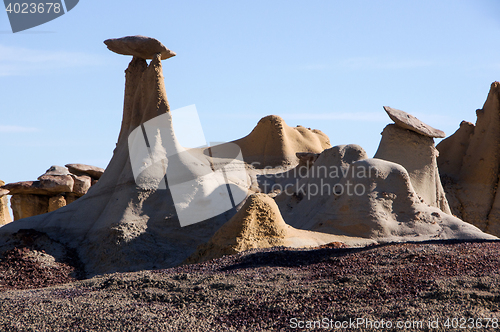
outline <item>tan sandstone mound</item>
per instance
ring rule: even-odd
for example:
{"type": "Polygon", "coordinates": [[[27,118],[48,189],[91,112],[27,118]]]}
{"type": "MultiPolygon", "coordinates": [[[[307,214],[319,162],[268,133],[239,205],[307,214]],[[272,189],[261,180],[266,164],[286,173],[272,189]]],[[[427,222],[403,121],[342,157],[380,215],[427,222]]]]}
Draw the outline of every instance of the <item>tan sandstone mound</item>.
{"type": "Polygon", "coordinates": [[[328,137],[319,130],[306,128],[302,126],[292,127],[288,126],[281,117],[274,115],[270,115],[261,119],[249,135],[233,142],[240,147],[245,161],[257,168],[262,168],[266,166],[295,166],[299,160],[295,153],[320,153],[325,149],[331,147],[328,137]]]}
{"type": "Polygon", "coordinates": [[[477,226],[484,231],[500,236],[500,196],[498,192],[500,161],[500,82],[493,82],[488,95],[482,109],[476,110],[477,118],[475,127],[470,124],[462,124],[459,130],[453,135],[441,142],[438,147],[442,154],[439,160],[439,164],[443,165],[444,173],[447,177],[444,182],[449,196],[454,197],[454,210],[464,220],[477,226]]]}
{"type": "Polygon", "coordinates": [[[382,133],[382,138],[374,158],[390,161],[401,165],[408,171],[414,190],[423,200],[428,205],[440,208],[445,213],[451,214],[444,190],[441,183],[437,163],[438,150],[434,147],[434,141],[431,134],[433,128],[420,122],[416,126],[413,131],[406,128],[410,125],[414,125],[414,121],[406,123],[402,128],[399,121],[394,124],[390,124],[385,127],[382,133]],[[425,128],[428,134],[422,134],[423,128],[425,128]]]}
{"type": "Polygon", "coordinates": [[[281,246],[296,248],[318,246],[333,242],[340,242],[352,246],[364,246],[375,243],[375,241],[352,237],[334,235],[296,229],[285,223],[276,204],[272,198],[265,194],[253,194],[247,200],[244,205],[234,217],[220,228],[212,238],[205,244],[201,245],[195,253],[187,259],[185,263],[196,263],[229,255],[256,248],[267,248],[281,246]]]}
{"type": "Polygon", "coordinates": [[[113,39],[108,39],[104,41],[109,50],[119,54],[136,56],[136,57],[144,59],[153,59],[156,53],[161,53],[161,59],[164,60],[176,55],[177,54],[167,48],[159,41],[153,38],[141,36],[137,35],[138,36],[130,36],[113,39]]]}
{"type": "Polygon", "coordinates": [[[408,172],[401,165],[383,160],[377,159],[366,159],[351,163],[348,175],[338,183],[345,188],[352,187],[351,195],[347,190],[342,194],[330,196],[326,203],[305,221],[301,228],[321,232],[338,235],[344,235],[368,238],[383,242],[406,241],[418,241],[448,239],[495,239],[494,236],[484,233],[476,227],[446,213],[435,207],[431,207],[421,202],[414,190],[408,172]]]}

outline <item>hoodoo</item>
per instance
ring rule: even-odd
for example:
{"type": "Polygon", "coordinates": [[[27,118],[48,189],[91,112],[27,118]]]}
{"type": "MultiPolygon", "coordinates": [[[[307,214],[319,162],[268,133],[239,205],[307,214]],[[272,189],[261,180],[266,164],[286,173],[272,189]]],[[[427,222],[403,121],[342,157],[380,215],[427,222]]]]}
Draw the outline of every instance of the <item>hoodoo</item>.
{"type": "Polygon", "coordinates": [[[451,214],[444,190],[441,183],[437,163],[438,150],[435,148],[433,137],[444,137],[444,133],[425,124],[416,118],[405,112],[388,107],[383,107],[391,118],[394,119],[396,124],[390,124],[386,126],[382,133],[382,138],[374,158],[386,160],[402,165],[407,171],[410,177],[413,188],[418,195],[422,198],[424,203],[439,208],[446,213],[451,214]]]}

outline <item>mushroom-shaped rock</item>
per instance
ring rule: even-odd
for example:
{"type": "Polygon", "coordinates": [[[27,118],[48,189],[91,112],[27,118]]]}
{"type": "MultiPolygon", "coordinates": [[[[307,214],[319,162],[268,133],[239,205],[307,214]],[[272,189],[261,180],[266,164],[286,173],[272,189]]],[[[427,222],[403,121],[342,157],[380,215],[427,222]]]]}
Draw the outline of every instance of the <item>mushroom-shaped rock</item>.
{"type": "MultiPolygon", "coordinates": [[[[10,240],[13,235],[21,229],[33,229],[46,233],[53,239],[64,243],[77,251],[88,276],[119,271],[133,271],[176,266],[192,254],[200,244],[207,242],[220,227],[235,213],[236,208],[191,226],[181,227],[170,188],[145,189],[137,185],[132,162],[128,143],[130,134],[142,124],[147,131],[156,127],[148,126],[147,121],[160,116],[168,121],[162,122],[161,130],[155,131],[149,142],[152,146],[159,147],[163,144],[177,144],[173,129],[164,83],[160,56],[157,52],[148,65],[145,59],[134,56],[126,72],[125,94],[123,112],[124,116],[119,138],[111,160],[99,182],[82,197],[74,201],[78,195],[74,191],[65,194],[66,206],[45,214],[10,223],[0,228],[0,246],[10,240]]],[[[151,149],[162,158],[167,155],[158,149],[151,149]]],[[[80,176],[75,170],[68,166],[71,173],[80,176]]],[[[63,201],[58,202],[54,199],[52,203],[62,205],[63,201]]],[[[48,197],[44,208],[49,208],[48,197]]],[[[80,190],[78,182],[76,190],[80,190]]],[[[172,165],[170,158],[168,165],[172,165]]]]}
{"type": "Polygon", "coordinates": [[[437,163],[438,152],[434,145],[433,138],[408,130],[402,128],[394,124],[389,124],[384,129],[382,133],[382,138],[374,158],[390,161],[402,165],[409,173],[412,185],[416,193],[421,196],[425,203],[439,208],[446,213],[451,214],[444,190],[441,183],[437,163]]]}
{"type": "Polygon", "coordinates": [[[445,133],[442,131],[434,128],[424,123],[412,115],[403,111],[389,107],[390,106],[384,106],[385,110],[389,116],[395,123],[397,125],[405,129],[411,130],[420,134],[426,136],[433,138],[442,138],[446,137],[445,133]]]}
{"type": "Polygon", "coordinates": [[[176,53],[165,47],[161,42],[154,38],[137,35],[138,36],[129,36],[120,38],[108,39],[104,41],[109,50],[119,54],[136,56],[136,57],[144,59],[153,59],[155,54],[161,53],[161,59],[164,60],[176,55],[176,53]]]}

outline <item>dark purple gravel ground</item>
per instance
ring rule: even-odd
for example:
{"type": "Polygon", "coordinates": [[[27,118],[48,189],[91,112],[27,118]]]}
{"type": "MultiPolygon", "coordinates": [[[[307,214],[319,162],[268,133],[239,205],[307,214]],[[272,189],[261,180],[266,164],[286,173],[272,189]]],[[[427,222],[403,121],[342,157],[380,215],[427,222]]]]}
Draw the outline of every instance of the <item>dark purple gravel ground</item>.
{"type": "MultiPolygon", "coordinates": [[[[255,250],[203,263],[162,270],[110,274],[44,288],[0,291],[0,331],[325,331],[329,330],[340,331],[443,331],[447,330],[482,331],[500,330],[500,242],[434,242],[381,245],[363,249],[329,248],[302,250],[279,248],[268,250],[255,250]],[[323,327],[333,323],[332,328],[312,327],[315,321],[320,321],[323,327]],[[335,328],[336,323],[343,324],[346,328],[335,328]],[[298,328],[302,324],[307,327],[308,320],[311,328],[298,328]],[[384,328],[374,329],[383,322],[384,328]],[[438,327],[430,326],[429,319],[438,327]],[[360,324],[346,325],[349,321],[360,324]]],[[[47,285],[38,283],[23,288],[47,285]]],[[[26,276],[27,283],[32,279],[26,276]]]]}

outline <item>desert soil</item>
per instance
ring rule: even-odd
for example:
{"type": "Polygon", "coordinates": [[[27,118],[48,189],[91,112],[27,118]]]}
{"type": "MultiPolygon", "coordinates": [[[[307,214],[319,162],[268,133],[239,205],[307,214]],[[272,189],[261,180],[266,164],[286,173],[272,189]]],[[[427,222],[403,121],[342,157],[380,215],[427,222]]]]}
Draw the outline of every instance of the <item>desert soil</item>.
{"type": "Polygon", "coordinates": [[[101,275],[90,279],[76,280],[78,270],[65,263],[45,263],[43,254],[25,248],[12,250],[3,256],[0,266],[0,331],[296,331],[323,331],[327,330],[360,331],[376,330],[413,331],[477,330],[482,331],[498,330],[500,315],[500,242],[453,242],[449,241],[382,245],[361,249],[339,248],[335,246],[307,250],[279,248],[250,251],[199,264],[188,265],[170,269],[101,275]],[[321,327],[312,328],[314,320],[323,323],[321,327]],[[335,322],[346,327],[335,329],[335,322]],[[349,321],[360,325],[344,325],[349,321]]]}

